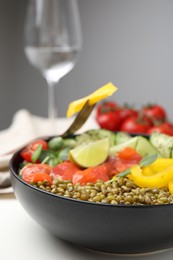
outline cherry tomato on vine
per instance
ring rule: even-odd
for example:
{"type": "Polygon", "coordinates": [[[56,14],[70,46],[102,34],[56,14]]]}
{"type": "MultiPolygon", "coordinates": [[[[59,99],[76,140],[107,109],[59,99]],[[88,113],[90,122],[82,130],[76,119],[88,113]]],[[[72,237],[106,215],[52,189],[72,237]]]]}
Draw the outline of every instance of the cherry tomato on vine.
{"type": "Polygon", "coordinates": [[[96,120],[100,127],[111,131],[116,131],[120,128],[119,127],[121,120],[118,112],[116,111],[112,111],[114,112],[101,113],[97,115],[96,116],[96,120]]]}
{"type": "Polygon", "coordinates": [[[158,121],[163,122],[165,121],[167,117],[165,109],[160,105],[159,105],[155,104],[157,105],[152,105],[144,106],[142,109],[143,114],[149,117],[153,122],[157,121],[156,122],[158,121]]]}
{"type": "Polygon", "coordinates": [[[151,127],[148,131],[147,133],[150,134],[154,133],[152,132],[157,132],[166,134],[172,136],[173,136],[173,125],[167,122],[160,124],[156,126],[151,127]]]}
{"type": "Polygon", "coordinates": [[[123,106],[125,107],[119,107],[117,110],[119,114],[120,120],[121,118],[121,123],[125,122],[123,121],[130,117],[137,117],[138,115],[138,111],[130,107],[129,107],[123,106]]]}
{"type": "Polygon", "coordinates": [[[125,120],[122,124],[120,128],[121,131],[123,131],[131,133],[147,133],[147,132],[151,126],[151,122],[147,117],[141,116],[143,117],[139,116],[137,117],[135,116],[131,117],[130,117],[125,120]]]}
{"type": "Polygon", "coordinates": [[[112,101],[107,101],[103,102],[99,104],[98,105],[96,109],[96,113],[97,115],[100,114],[111,112],[116,110],[118,106],[117,103],[116,103],[112,101]]]}

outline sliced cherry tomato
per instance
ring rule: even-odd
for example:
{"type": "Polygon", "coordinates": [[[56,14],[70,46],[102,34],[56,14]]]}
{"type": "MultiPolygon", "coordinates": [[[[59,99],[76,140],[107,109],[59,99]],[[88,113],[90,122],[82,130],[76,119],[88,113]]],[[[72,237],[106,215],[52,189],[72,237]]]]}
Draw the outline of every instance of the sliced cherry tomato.
{"type": "Polygon", "coordinates": [[[21,152],[21,156],[28,162],[32,162],[32,156],[34,152],[38,147],[40,145],[42,145],[42,150],[48,150],[48,146],[47,142],[41,139],[37,140],[33,142],[24,148],[21,152]]]}
{"type": "Polygon", "coordinates": [[[165,109],[161,106],[156,104],[157,105],[152,105],[144,106],[142,109],[143,114],[147,116],[153,121],[155,122],[156,121],[164,122],[165,121],[167,117],[165,109]]]}
{"type": "Polygon", "coordinates": [[[50,175],[51,171],[51,167],[49,165],[45,164],[29,164],[27,165],[21,169],[20,174],[21,178],[28,183],[33,182],[38,183],[36,182],[47,180],[51,186],[52,182],[52,177],[50,175]]]}
{"type": "Polygon", "coordinates": [[[134,117],[127,118],[122,124],[120,128],[121,131],[123,131],[131,133],[147,133],[147,132],[151,126],[152,125],[150,119],[144,116],[140,117],[142,116],[135,117],[137,116],[132,116],[134,117]]]}
{"type": "Polygon", "coordinates": [[[73,176],[76,172],[80,170],[80,168],[76,165],[71,162],[72,161],[67,160],[52,168],[53,176],[53,178],[62,178],[64,180],[72,180],[73,176]]]}
{"type": "Polygon", "coordinates": [[[126,148],[119,152],[118,151],[118,156],[120,159],[131,160],[137,159],[138,161],[138,159],[141,160],[142,158],[140,154],[133,148],[131,147],[126,147],[126,148]]]}
{"type": "Polygon", "coordinates": [[[117,111],[113,111],[115,112],[110,112],[99,114],[96,116],[96,120],[100,127],[111,131],[115,131],[118,130],[120,122],[121,122],[119,114],[117,111]]]}
{"type": "Polygon", "coordinates": [[[152,132],[157,132],[166,134],[172,136],[173,136],[173,125],[167,122],[161,124],[160,125],[154,126],[149,129],[147,133],[150,134],[154,133],[152,132]]]}
{"type": "Polygon", "coordinates": [[[136,159],[128,160],[122,159],[118,157],[117,157],[115,161],[115,167],[113,172],[115,173],[113,174],[117,174],[122,172],[134,165],[139,164],[139,163],[141,159],[137,159],[136,157],[136,159]]]}
{"type": "Polygon", "coordinates": [[[136,150],[130,147],[128,147],[122,150],[123,151],[118,152],[117,156],[115,157],[114,166],[114,174],[117,174],[123,171],[124,171],[134,165],[139,163],[141,161],[142,157],[136,150]]]}

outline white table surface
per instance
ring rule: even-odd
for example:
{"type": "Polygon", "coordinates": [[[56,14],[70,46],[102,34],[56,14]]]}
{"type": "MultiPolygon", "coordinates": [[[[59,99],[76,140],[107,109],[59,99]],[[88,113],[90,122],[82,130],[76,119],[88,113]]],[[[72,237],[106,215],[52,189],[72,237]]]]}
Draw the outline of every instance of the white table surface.
{"type": "Polygon", "coordinates": [[[148,260],[173,260],[173,250],[170,250],[156,254],[139,256],[127,256],[111,255],[93,252],[80,248],[74,246],[69,243],[62,240],[53,236],[40,226],[28,216],[13,194],[9,195],[0,195],[0,259],[3,260],[101,260],[118,259],[123,260],[127,259],[148,260]]]}

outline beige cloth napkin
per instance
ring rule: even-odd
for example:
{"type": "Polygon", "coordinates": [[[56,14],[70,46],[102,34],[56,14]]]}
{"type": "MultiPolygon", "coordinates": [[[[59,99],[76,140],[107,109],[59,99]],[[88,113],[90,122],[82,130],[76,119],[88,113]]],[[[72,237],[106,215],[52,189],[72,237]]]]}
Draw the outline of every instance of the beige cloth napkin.
{"type": "MultiPolygon", "coordinates": [[[[36,138],[46,136],[62,134],[70,125],[73,122],[74,118],[66,119],[68,118],[58,118],[56,122],[55,131],[53,134],[50,130],[50,123],[47,118],[39,117],[31,114],[29,111],[23,109],[16,112],[13,118],[11,126],[8,129],[0,131],[0,194],[12,191],[10,180],[10,175],[8,169],[8,165],[11,158],[14,152],[25,145],[29,142],[36,138]]],[[[90,117],[77,133],[81,133],[87,130],[92,129],[97,129],[98,126],[94,119],[94,110],[90,117]]]]}

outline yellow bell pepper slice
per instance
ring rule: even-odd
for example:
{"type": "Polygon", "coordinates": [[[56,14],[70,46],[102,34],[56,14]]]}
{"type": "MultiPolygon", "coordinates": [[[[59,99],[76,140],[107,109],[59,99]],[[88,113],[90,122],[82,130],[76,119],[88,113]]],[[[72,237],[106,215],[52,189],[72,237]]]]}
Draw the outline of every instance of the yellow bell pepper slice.
{"type": "Polygon", "coordinates": [[[161,171],[170,166],[173,165],[173,159],[171,158],[157,158],[157,160],[156,160],[150,165],[150,169],[154,171],[154,172],[158,172],[161,171]]]}
{"type": "Polygon", "coordinates": [[[149,166],[145,167],[144,167],[142,171],[143,175],[147,176],[151,176],[151,175],[155,174],[154,170],[149,166]]]}
{"type": "Polygon", "coordinates": [[[170,193],[173,194],[173,180],[168,183],[168,188],[170,193]]]}
{"type": "Polygon", "coordinates": [[[166,183],[163,184],[163,181],[161,177],[163,175],[159,173],[158,175],[158,172],[156,177],[156,174],[149,176],[145,176],[143,175],[141,167],[138,165],[136,165],[131,168],[131,176],[135,184],[141,187],[161,187],[166,186],[166,183]]]}
{"type": "Polygon", "coordinates": [[[67,112],[67,117],[71,117],[72,116],[76,113],[80,111],[82,111],[81,110],[87,101],[89,101],[89,104],[92,105],[105,98],[112,95],[114,92],[118,90],[119,89],[110,82],[109,83],[103,86],[91,94],[85,97],[74,101],[69,104],[67,112]]]}
{"type": "Polygon", "coordinates": [[[134,165],[136,166],[132,166],[131,171],[131,176],[135,184],[141,187],[151,187],[149,188],[158,187],[156,188],[168,187],[168,183],[173,180],[173,165],[170,166],[166,168],[162,171],[156,173],[150,176],[144,176],[142,170],[139,165],[134,165]]]}

